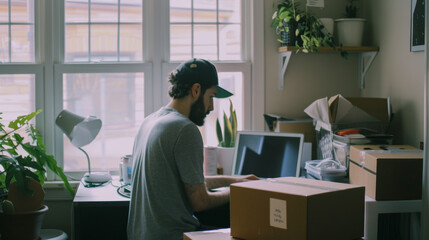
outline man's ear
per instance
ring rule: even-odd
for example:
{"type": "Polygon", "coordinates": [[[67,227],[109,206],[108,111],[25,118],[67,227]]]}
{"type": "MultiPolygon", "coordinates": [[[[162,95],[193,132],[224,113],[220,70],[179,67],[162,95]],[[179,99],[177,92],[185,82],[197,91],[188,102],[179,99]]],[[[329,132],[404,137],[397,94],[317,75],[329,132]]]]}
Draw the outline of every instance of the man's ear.
{"type": "Polygon", "coordinates": [[[189,94],[193,97],[192,98],[198,99],[201,93],[201,85],[198,83],[194,83],[191,88],[191,93],[189,94]]]}

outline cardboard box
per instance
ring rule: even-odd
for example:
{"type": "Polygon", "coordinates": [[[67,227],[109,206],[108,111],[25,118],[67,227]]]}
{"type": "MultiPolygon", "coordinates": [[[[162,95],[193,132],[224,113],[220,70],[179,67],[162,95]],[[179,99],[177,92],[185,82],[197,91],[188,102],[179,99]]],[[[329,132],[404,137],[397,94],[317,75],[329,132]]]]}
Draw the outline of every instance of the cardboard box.
{"type": "Polygon", "coordinates": [[[315,180],[303,178],[285,177],[232,184],[230,188],[231,198],[230,206],[231,210],[231,236],[248,240],[271,240],[275,239],[312,240],[327,239],[331,240],[360,239],[364,234],[364,188],[347,184],[315,180]]]}
{"type": "Polygon", "coordinates": [[[316,139],[316,135],[315,130],[312,119],[306,119],[304,120],[284,120],[276,121],[273,123],[275,132],[283,132],[296,133],[300,133],[304,134],[304,142],[308,142],[311,143],[312,147],[311,154],[312,159],[316,159],[317,148],[316,139]]]}
{"type": "Polygon", "coordinates": [[[229,227],[224,229],[212,230],[206,231],[202,231],[188,232],[184,233],[183,238],[183,240],[233,240],[237,239],[230,236],[230,231],[229,227]]]}
{"type": "Polygon", "coordinates": [[[350,128],[369,128],[384,133],[387,129],[390,123],[391,117],[391,106],[389,98],[362,98],[344,97],[340,95],[336,95],[329,98],[322,98],[315,101],[307,107],[304,111],[306,113],[318,123],[315,126],[317,132],[321,128],[334,132],[338,130],[350,128]]]}
{"type": "Polygon", "coordinates": [[[422,195],[422,178],[423,152],[416,148],[404,145],[352,145],[350,148],[350,183],[352,184],[365,186],[366,191],[366,195],[376,200],[414,200],[421,199],[422,195]]]}

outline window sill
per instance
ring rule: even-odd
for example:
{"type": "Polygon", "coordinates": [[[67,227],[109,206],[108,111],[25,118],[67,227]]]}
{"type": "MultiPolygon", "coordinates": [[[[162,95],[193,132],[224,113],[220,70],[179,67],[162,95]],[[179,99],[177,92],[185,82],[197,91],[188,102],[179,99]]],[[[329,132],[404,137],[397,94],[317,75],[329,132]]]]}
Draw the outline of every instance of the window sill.
{"type": "MultiPolygon", "coordinates": [[[[74,196],[73,194],[72,196],[68,190],[64,188],[64,183],[61,181],[46,181],[43,186],[45,193],[45,200],[48,201],[64,201],[73,200],[74,196]]],[[[72,187],[76,191],[78,187],[80,182],[78,181],[69,181],[69,182],[72,187]]]]}

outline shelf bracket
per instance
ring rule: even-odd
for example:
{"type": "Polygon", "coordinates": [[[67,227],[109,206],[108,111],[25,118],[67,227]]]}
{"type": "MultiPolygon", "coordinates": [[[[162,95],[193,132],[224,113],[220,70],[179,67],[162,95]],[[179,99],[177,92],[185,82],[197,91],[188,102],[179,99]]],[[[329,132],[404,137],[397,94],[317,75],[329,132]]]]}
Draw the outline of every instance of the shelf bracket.
{"type": "Polygon", "coordinates": [[[292,52],[288,51],[290,52],[282,52],[278,54],[278,62],[279,64],[278,69],[279,73],[278,76],[279,90],[283,90],[284,88],[284,77],[292,52]]]}
{"type": "Polygon", "coordinates": [[[358,70],[360,86],[361,89],[365,88],[365,77],[370,67],[378,52],[379,51],[372,51],[368,52],[364,52],[359,54],[358,65],[358,70]],[[369,58],[366,64],[365,63],[365,59],[368,58],[369,58]]]}

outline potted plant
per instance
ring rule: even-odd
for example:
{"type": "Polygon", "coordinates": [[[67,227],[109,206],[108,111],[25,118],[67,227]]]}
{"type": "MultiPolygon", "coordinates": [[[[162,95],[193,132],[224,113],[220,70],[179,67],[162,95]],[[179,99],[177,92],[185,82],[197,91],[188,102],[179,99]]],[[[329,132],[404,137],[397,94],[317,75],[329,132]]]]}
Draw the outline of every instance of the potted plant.
{"type": "Polygon", "coordinates": [[[336,19],[335,21],[337,29],[338,41],[342,46],[361,46],[362,42],[364,29],[364,25],[366,20],[362,18],[357,18],[357,7],[354,3],[358,0],[348,0],[345,9],[345,18],[336,19]]]}
{"type": "Polygon", "coordinates": [[[281,44],[281,46],[295,46],[296,44],[297,36],[296,31],[297,25],[301,17],[302,11],[298,10],[297,5],[294,0],[285,0],[277,5],[276,10],[272,16],[272,20],[271,27],[275,28],[276,34],[281,37],[277,39],[281,44]]]}
{"type": "Polygon", "coordinates": [[[311,52],[318,52],[318,48],[321,46],[327,46],[331,47],[335,50],[335,45],[334,40],[332,35],[324,26],[320,20],[306,11],[302,18],[297,27],[297,31],[299,35],[302,40],[302,44],[297,43],[296,47],[300,50],[306,53],[311,52]]]}
{"type": "MultiPolygon", "coordinates": [[[[318,52],[318,48],[321,46],[328,46],[336,50],[335,42],[332,34],[324,25],[320,19],[309,13],[307,7],[305,12],[298,9],[294,0],[285,0],[278,5],[272,17],[272,22],[271,26],[276,28],[276,34],[282,36],[278,40],[282,46],[295,46],[298,52],[301,51],[305,53],[314,52],[318,52]]],[[[340,48],[339,51],[343,57],[347,58],[347,53],[340,48]]]]}
{"type": "Polygon", "coordinates": [[[232,101],[230,100],[230,116],[228,117],[224,111],[223,118],[223,131],[220,124],[219,117],[216,121],[216,133],[218,140],[219,144],[216,152],[218,163],[222,167],[224,175],[232,175],[232,163],[235,143],[237,131],[237,121],[236,112],[233,107],[232,101]]]}
{"type": "Polygon", "coordinates": [[[10,122],[7,126],[0,122],[0,192],[8,199],[0,201],[0,232],[2,239],[37,239],[39,234],[43,216],[49,208],[44,205],[44,192],[42,186],[44,183],[46,172],[48,168],[62,179],[66,188],[72,194],[74,194],[74,190],[69,183],[61,168],[57,166],[57,162],[52,155],[48,155],[41,135],[35,127],[29,121],[42,111],[40,110],[26,115],[20,116],[15,120],[10,122]],[[24,137],[17,131],[24,128],[29,138],[24,137]]]}

